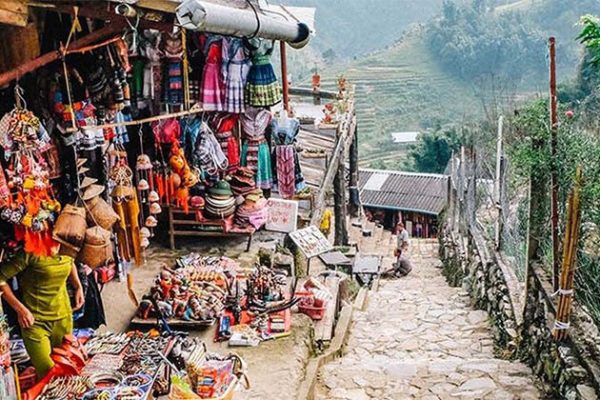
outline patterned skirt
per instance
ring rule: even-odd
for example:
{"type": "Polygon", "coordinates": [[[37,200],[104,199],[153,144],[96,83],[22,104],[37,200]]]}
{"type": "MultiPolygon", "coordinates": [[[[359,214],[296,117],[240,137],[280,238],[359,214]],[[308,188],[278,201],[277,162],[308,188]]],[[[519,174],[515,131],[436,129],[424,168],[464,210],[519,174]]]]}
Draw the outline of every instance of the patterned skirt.
{"type": "Polygon", "coordinates": [[[220,72],[220,66],[214,63],[207,63],[204,68],[203,77],[203,82],[200,95],[200,99],[202,106],[205,111],[224,111],[223,84],[220,72]]]}
{"type": "Polygon", "coordinates": [[[272,189],[273,177],[271,163],[271,158],[268,143],[264,142],[259,144],[256,142],[245,142],[242,147],[241,158],[241,165],[249,168],[255,172],[255,179],[257,187],[263,189],[272,189]]]}
{"type": "Polygon", "coordinates": [[[245,90],[246,102],[248,105],[256,107],[270,107],[282,101],[282,91],[271,64],[264,64],[262,65],[254,65],[252,66],[248,75],[247,82],[245,90]]]}
{"type": "Polygon", "coordinates": [[[245,113],[245,102],[244,98],[245,94],[245,83],[249,70],[249,66],[245,63],[241,64],[232,62],[229,67],[225,84],[225,111],[230,113],[237,114],[245,113]]]}

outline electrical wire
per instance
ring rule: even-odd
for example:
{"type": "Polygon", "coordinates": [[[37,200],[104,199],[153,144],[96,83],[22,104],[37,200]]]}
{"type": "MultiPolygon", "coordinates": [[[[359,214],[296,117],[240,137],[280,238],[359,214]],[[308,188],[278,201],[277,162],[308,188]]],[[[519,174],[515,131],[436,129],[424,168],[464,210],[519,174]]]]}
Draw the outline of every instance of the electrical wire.
{"type": "Polygon", "coordinates": [[[261,24],[258,12],[251,0],[245,0],[252,9],[255,15],[256,20],[257,24],[257,27],[253,34],[249,37],[246,38],[248,39],[252,39],[258,36],[258,32],[259,33],[261,28],[261,24]]]}

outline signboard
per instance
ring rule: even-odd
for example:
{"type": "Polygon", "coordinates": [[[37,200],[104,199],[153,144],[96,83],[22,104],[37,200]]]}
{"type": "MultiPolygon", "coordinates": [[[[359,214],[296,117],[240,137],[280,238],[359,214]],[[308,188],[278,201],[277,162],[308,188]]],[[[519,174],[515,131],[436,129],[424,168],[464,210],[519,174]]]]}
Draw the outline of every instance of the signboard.
{"type": "Polygon", "coordinates": [[[314,226],[309,226],[309,227],[291,232],[290,237],[293,241],[301,250],[308,259],[330,251],[333,249],[332,245],[318,228],[314,226]]]}
{"type": "Polygon", "coordinates": [[[297,229],[298,209],[298,204],[296,201],[277,199],[268,199],[268,216],[266,225],[266,229],[270,231],[289,233],[294,231],[297,229]]]}

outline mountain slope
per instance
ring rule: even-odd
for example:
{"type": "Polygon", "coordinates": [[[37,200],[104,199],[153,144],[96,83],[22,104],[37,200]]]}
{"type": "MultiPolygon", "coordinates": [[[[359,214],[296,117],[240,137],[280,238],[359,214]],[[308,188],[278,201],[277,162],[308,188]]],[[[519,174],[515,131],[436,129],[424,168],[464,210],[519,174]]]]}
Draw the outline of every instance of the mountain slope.
{"type": "Polygon", "coordinates": [[[356,85],[357,95],[357,114],[359,127],[361,154],[364,166],[393,168],[402,166],[406,150],[392,143],[390,133],[400,131],[417,131],[433,126],[439,121],[453,121],[460,122],[478,111],[478,105],[469,85],[445,72],[430,52],[423,38],[423,32],[417,29],[406,35],[404,39],[379,52],[373,54],[362,59],[324,71],[322,77],[326,89],[336,89],[332,84],[342,71],[352,84],[356,85]]]}
{"type": "Polygon", "coordinates": [[[385,47],[398,39],[406,28],[415,23],[424,22],[440,12],[442,0],[300,0],[285,0],[285,4],[292,6],[299,6],[316,7],[316,23],[317,35],[314,40],[314,47],[321,53],[331,49],[338,58],[351,58],[355,56],[363,55],[385,47]]]}

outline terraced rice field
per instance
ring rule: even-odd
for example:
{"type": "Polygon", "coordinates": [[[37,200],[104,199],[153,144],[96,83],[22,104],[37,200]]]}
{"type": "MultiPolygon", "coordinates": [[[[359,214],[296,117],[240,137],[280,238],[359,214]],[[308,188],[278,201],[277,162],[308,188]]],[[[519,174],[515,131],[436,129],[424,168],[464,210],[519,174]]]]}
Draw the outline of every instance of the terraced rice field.
{"type": "Polygon", "coordinates": [[[357,110],[362,166],[380,168],[402,168],[405,164],[406,150],[394,145],[390,137],[390,132],[405,131],[421,131],[438,123],[460,120],[479,111],[477,103],[469,86],[447,74],[439,65],[428,49],[420,32],[415,31],[400,42],[384,50],[343,66],[338,66],[322,72],[322,81],[325,85],[324,89],[335,89],[335,79],[342,71],[350,82],[356,85],[357,93],[357,110]]]}

